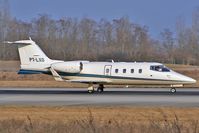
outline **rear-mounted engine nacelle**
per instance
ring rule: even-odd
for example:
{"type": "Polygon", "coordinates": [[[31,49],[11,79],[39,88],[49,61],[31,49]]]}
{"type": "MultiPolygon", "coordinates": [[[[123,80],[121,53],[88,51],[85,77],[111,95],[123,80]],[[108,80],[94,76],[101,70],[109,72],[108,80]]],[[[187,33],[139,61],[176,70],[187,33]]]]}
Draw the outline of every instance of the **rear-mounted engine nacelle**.
{"type": "Polygon", "coordinates": [[[67,61],[69,62],[65,62],[53,64],[51,66],[53,69],[59,72],[74,73],[80,73],[83,68],[83,63],[89,62],[87,61],[67,61]]]}

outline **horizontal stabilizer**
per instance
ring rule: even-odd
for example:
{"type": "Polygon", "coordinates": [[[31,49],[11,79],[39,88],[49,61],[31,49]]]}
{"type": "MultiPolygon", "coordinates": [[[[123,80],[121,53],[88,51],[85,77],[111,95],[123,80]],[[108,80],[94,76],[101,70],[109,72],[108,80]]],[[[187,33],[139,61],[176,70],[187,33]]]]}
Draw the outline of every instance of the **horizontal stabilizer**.
{"type": "Polygon", "coordinates": [[[19,44],[28,45],[35,44],[34,40],[33,42],[32,40],[29,36],[29,40],[25,40],[15,41],[11,42],[13,41],[5,41],[2,43],[9,44],[19,44]]]}
{"type": "Polygon", "coordinates": [[[17,44],[30,45],[34,43],[36,43],[31,40],[22,40],[20,41],[15,41],[13,42],[9,41],[5,41],[2,43],[9,44],[17,44]]]}

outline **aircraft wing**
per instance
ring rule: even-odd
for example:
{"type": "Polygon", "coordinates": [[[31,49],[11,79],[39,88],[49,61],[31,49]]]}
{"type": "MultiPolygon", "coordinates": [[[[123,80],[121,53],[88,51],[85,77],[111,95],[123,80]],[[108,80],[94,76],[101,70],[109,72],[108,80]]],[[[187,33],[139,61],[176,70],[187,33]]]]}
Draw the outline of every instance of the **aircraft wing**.
{"type": "Polygon", "coordinates": [[[98,80],[92,79],[93,80],[88,79],[90,80],[84,79],[75,79],[73,80],[63,79],[51,66],[50,70],[53,76],[56,81],[63,81],[77,83],[109,83],[109,81],[108,80],[100,79],[102,80],[98,80]]]}
{"type": "Polygon", "coordinates": [[[62,78],[51,66],[50,70],[53,76],[56,81],[66,81],[63,79],[62,78]]]}

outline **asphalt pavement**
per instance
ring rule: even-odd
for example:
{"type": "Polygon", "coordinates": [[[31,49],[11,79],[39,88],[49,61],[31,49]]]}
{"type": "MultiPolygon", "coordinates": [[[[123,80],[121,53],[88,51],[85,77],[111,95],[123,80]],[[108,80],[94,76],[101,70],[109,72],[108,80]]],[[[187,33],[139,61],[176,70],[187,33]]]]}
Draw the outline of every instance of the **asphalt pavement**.
{"type": "Polygon", "coordinates": [[[106,88],[103,93],[98,93],[96,92],[92,94],[88,94],[87,89],[85,88],[66,88],[68,89],[62,88],[0,88],[0,105],[45,105],[57,106],[68,105],[104,105],[108,105],[114,106],[119,105],[142,106],[167,106],[190,107],[199,107],[199,88],[179,88],[176,93],[171,93],[169,88],[106,88]]]}

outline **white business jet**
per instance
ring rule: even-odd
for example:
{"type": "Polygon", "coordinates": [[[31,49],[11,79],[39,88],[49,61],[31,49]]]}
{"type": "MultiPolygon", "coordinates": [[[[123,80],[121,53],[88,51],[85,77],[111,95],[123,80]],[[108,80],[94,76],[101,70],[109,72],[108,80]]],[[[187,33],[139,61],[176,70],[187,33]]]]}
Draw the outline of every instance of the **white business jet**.
{"type": "Polygon", "coordinates": [[[28,40],[23,40],[11,42],[6,42],[4,43],[14,44],[18,45],[18,49],[20,57],[21,64],[21,68],[18,74],[49,74],[53,76],[56,81],[83,83],[88,84],[88,92],[91,93],[95,92],[94,84],[98,84],[97,91],[102,93],[104,90],[104,85],[171,85],[171,92],[176,92],[176,87],[181,87],[186,84],[191,84],[196,83],[196,80],[173,71],[160,63],[144,62],[141,63],[135,62],[91,62],[83,60],[71,61],[65,61],[55,60],[49,59],[36,43],[30,39],[28,40]]]}

